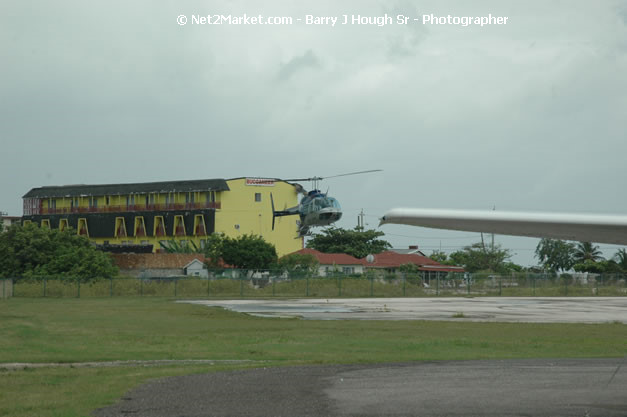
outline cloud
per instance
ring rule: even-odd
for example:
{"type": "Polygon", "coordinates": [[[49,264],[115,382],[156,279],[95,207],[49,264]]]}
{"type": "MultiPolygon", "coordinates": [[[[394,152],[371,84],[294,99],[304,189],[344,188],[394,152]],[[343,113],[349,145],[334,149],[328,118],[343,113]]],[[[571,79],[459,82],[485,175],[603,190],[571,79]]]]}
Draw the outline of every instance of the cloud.
{"type": "Polygon", "coordinates": [[[321,65],[320,61],[310,48],[301,56],[294,57],[290,61],[285,64],[281,64],[281,67],[278,74],[278,79],[282,81],[286,81],[290,79],[293,75],[301,71],[305,70],[309,68],[320,68],[321,65]]]}

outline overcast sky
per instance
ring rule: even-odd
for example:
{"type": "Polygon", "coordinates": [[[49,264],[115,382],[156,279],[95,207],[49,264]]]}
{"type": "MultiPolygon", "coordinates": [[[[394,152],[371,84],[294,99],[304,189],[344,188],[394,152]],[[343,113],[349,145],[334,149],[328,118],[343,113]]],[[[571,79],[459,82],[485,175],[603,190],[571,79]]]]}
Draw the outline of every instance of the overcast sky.
{"type": "MultiPolygon", "coordinates": [[[[326,176],[369,169],[384,169],[382,173],[333,179],[322,184],[346,210],[340,226],[353,228],[362,207],[372,228],[387,209],[400,206],[415,207],[625,213],[627,209],[627,1],[332,1],[108,1],[104,2],[4,0],[0,5],[0,188],[0,211],[22,215],[21,196],[33,187],[49,185],[134,182],[205,178],[326,176]],[[193,15],[292,16],[293,25],[199,25],[192,22],[193,15]],[[508,16],[507,25],[467,26],[422,24],[422,14],[438,16],[508,16]],[[343,15],[380,16],[408,15],[408,25],[342,25],[343,15]],[[339,17],[336,26],[305,24],[306,15],[339,17]],[[186,26],[176,23],[181,14],[188,19],[186,26]]],[[[480,240],[479,234],[387,225],[381,228],[396,248],[416,243],[428,253],[436,246],[450,251],[480,240]]],[[[538,239],[495,237],[515,253],[514,262],[534,265],[533,252],[538,239]]],[[[602,244],[610,257],[617,248],[602,244]]]]}

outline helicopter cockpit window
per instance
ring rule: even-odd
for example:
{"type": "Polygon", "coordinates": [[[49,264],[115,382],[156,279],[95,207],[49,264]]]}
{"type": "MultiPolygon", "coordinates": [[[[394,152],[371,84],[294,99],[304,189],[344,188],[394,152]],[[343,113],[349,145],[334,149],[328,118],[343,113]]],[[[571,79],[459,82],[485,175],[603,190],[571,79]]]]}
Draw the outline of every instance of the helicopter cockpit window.
{"type": "Polygon", "coordinates": [[[339,209],[340,207],[338,202],[335,198],[329,197],[325,197],[327,198],[322,199],[322,207],[325,208],[329,207],[331,208],[335,208],[339,209]]]}

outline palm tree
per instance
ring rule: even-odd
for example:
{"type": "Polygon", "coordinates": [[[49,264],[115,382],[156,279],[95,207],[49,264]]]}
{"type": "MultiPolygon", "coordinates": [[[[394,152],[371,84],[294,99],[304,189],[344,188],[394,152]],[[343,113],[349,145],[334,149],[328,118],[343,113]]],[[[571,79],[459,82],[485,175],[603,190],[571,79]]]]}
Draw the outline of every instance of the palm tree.
{"type": "Polygon", "coordinates": [[[617,251],[613,258],[621,269],[626,272],[627,272],[627,252],[625,248],[622,248],[617,251]]]}
{"type": "Polygon", "coordinates": [[[583,263],[587,261],[595,262],[599,261],[604,260],[601,252],[599,246],[594,245],[589,242],[579,242],[575,248],[574,257],[576,263],[583,263]]]}

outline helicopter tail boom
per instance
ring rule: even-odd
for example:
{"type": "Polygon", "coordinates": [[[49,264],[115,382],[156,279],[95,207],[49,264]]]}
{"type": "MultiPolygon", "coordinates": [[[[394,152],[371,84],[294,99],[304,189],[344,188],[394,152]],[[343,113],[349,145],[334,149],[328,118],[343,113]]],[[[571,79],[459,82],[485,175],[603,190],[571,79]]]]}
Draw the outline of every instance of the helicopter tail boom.
{"type": "Polygon", "coordinates": [[[276,217],[288,216],[293,215],[299,215],[298,206],[284,210],[278,210],[280,211],[275,210],[274,202],[272,193],[270,193],[271,200],[272,216],[272,230],[274,230],[276,217]]]}

